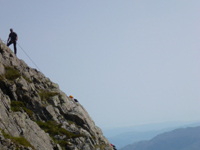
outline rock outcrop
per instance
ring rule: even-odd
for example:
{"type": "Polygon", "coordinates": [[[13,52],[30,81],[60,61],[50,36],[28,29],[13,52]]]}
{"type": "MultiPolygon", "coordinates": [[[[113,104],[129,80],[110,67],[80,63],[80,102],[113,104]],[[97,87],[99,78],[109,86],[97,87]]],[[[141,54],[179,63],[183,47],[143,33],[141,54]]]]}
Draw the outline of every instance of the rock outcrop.
{"type": "Polygon", "coordinates": [[[0,149],[11,150],[19,149],[26,150],[112,150],[108,140],[103,135],[101,129],[97,127],[87,112],[80,103],[69,97],[59,89],[59,86],[46,77],[39,71],[28,66],[23,60],[19,60],[7,46],[0,40],[0,149]]]}

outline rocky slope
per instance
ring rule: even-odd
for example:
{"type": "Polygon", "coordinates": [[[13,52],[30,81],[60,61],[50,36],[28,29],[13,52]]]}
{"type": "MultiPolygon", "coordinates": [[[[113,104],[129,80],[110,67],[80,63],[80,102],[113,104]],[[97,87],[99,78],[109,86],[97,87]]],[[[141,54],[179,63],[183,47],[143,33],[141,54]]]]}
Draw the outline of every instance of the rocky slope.
{"type": "Polygon", "coordinates": [[[95,124],[87,112],[80,103],[74,101],[74,99],[69,97],[59,89],[59,86],[46,77],[40,72],[27,66],[23,60],[19,60],[7,46],[0,40],[0,150],[7,149],[13,150],[17,149],[38,150],[101,150],[112,150],[109,142],[103,135],[102,131],[95,124]]]}

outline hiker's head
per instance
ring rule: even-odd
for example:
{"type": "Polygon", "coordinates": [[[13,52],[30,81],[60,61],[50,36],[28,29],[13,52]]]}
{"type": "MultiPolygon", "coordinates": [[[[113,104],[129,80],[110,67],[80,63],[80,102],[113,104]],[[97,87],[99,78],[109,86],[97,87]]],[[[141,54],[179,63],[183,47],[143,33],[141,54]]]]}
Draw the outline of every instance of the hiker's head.
{"type": "Polygon", "coordinates": [[[11,34],[13,31],[12,27],[10,30],[11,34]]]}

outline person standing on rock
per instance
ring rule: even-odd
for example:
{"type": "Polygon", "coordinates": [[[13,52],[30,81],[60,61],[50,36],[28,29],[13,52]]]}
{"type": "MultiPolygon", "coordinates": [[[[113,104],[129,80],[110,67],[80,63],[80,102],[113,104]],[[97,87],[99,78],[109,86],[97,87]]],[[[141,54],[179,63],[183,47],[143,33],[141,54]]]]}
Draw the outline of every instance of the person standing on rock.
{"type": "Polygon", "coordinates": [[[14,50],[15,56],[17,52],[16,43],[17,39],[18,41],[18,37],[16,33],[12,31],[14,30],[12,29],[10,29],[10,33],[7,41],[7,46],[11,45],[12,43],[14,46],[14,50]]]}

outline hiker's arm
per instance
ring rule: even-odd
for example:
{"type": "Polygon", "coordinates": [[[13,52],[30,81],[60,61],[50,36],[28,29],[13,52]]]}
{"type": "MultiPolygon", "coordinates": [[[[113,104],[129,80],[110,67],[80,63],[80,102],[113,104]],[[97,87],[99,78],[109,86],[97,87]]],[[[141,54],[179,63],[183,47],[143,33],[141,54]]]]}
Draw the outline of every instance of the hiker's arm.
{"type": "Polygon", "coordinates": [[[18,39],[18,35],[16,38],[16,42],[18,39]]]}

